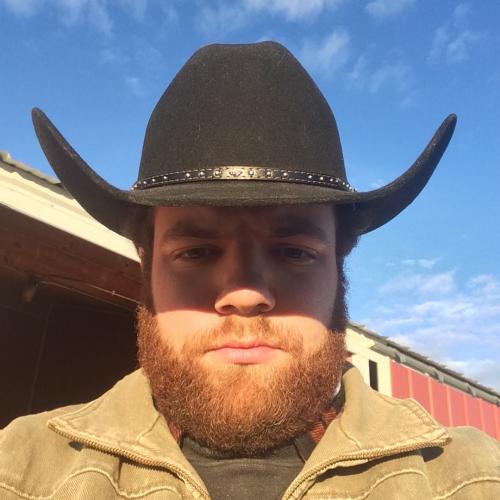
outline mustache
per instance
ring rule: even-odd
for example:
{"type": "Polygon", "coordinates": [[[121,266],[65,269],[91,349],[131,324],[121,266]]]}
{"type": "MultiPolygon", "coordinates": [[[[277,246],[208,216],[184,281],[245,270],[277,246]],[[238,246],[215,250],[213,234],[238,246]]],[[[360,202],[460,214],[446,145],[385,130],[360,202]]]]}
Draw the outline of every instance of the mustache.
{"type": "Polygon", "coordinates": [[[267,318],[263,317],[257,317],[241,321],[233,317],[228,317],[223,319],[222,323],[216,327],[199,332],[188,342],[183,347],[183,354],[190,355],[200,355],[208,351],[216,349],[228,344],[242,342],[250,342],[258,344],[264,344],[271,347],[276,348],[293,353],[300,353],[303,348],[302,338],[299,331],[290,327],[286,327],[274,324],[267,318]]]}

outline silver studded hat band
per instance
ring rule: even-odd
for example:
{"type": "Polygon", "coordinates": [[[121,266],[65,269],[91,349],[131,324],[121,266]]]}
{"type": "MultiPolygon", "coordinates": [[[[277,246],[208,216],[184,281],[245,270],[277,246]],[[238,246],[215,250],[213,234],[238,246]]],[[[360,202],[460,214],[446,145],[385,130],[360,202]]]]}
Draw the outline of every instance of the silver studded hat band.
{"type": "Polygon", "coordinates": [[[172,184],[178,184],[190,182],[197,182],[211,180],[252,180],[297,183],[324,186],[351,192],[356,192],[348,183],[337,177],[330,176],[323,173],[257,167],[239,166],[225,166],[221,167],[187,170],[170,172],[138,180],[132,187],[133,190],[140,190],[172,184]]]}

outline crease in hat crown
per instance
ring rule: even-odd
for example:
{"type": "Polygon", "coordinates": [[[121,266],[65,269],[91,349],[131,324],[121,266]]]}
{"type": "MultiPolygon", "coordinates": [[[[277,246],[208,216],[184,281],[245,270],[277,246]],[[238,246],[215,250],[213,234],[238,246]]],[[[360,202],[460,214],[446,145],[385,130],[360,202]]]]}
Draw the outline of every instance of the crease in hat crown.
{"type": "Polygon", "coordinates": [[[146,131],[137,181],[131,190],[120,190],[105,181],[76,152],[42,111],[34,109],[33,120],[39,141],[50,163],[66,188],[89,213],[111,229],[127,236],[127,221],[132,217],[139,221],[148,208],[156,205],[177,206],[254,206],[317,203],[349,204],[352,208],[352,220],[359,234],[373,230],[392,219],[412,202],[428,181],[446,148],[454,130],[456,118],[453,114],[445,119],[419,157],[405,172],[392,182],[374,191],[356,193],[347,180],[339,135],[334,116],[325,98],[313,80],[297,59],[283,46],[274,42],[262,42],[257,44],[211,45],[201,48],[186,62],[168,86],[152,112],[146,131]]]}

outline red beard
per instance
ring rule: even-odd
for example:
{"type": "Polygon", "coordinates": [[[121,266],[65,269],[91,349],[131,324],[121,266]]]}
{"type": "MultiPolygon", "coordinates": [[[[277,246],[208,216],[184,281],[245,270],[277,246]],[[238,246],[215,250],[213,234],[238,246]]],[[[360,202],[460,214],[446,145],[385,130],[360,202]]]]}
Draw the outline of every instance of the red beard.
{"type": "Polygon", "coordinates": [[[320,419],[323,411],[329,406],[341,376],[342,366],[346,355],[344,333],[325,330],[325,342],[315,353],[305,352],[300,334],[291,328],[276,327],[266,318],[260,317],[243,325],[233,318],[226,318],[219,328],[197,334],[183,348],[179,355],[161,338],[154,315],[143,307],[138,310],[138,332],[139,362],[149,380],[156,406],[169,424],[173,424],[197,442],[212,449],[242,456],[256,455],[286,443],[314,426],[320,419]],[[263,340],[286,351],[292,359],[287,364],[278,366],[229,364],[218,369],[208,369],[201,361],[204,352],[224,342],[229,336],[233,339],[245,336],[263,340]]]}

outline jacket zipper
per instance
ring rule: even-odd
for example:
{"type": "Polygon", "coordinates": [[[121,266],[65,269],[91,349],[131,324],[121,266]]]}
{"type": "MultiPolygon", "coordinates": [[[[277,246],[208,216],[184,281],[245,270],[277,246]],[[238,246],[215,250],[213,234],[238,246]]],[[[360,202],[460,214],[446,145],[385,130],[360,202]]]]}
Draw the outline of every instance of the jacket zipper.
{"type": "Polygon", "coordinates": [[[208,492],[192,477],[182,469],[171,463],[159,460],[151,460],[146,457],[141,456],[120,448],[103,445],[99,442],[73,435],[68,432],[49,424],[49,427],[54,431],[67,439],[74,440],[96,450],[117,456],[121,456],[135,462],[146,466],[155,467],[161,467],[173,472],[178,476],[188,485],[200,495],[194,498],[200,499],[211,500],[208,492]]]}
{"type": "MultiPolygon", "coordinates": [[[[282,500],[295,499],[299,498],[293,493],[304,483],[308,481],[315,476],[322,474],[340,462],[345,461],[365,460],[381,458],[391,455],[384,453],[361,452],[360,453],[354,454],[342,455],[332,460],[326,461],[317,466],[302,477],[298,476],[287,489],[283,495],[282,500]]],[[[404,446],[391,450],[391,454],[396,454],[414,451],[419,449],[447,444],[450,440],[449,438],[445,439],[438,439],[422,443],[404,446]]]]}

